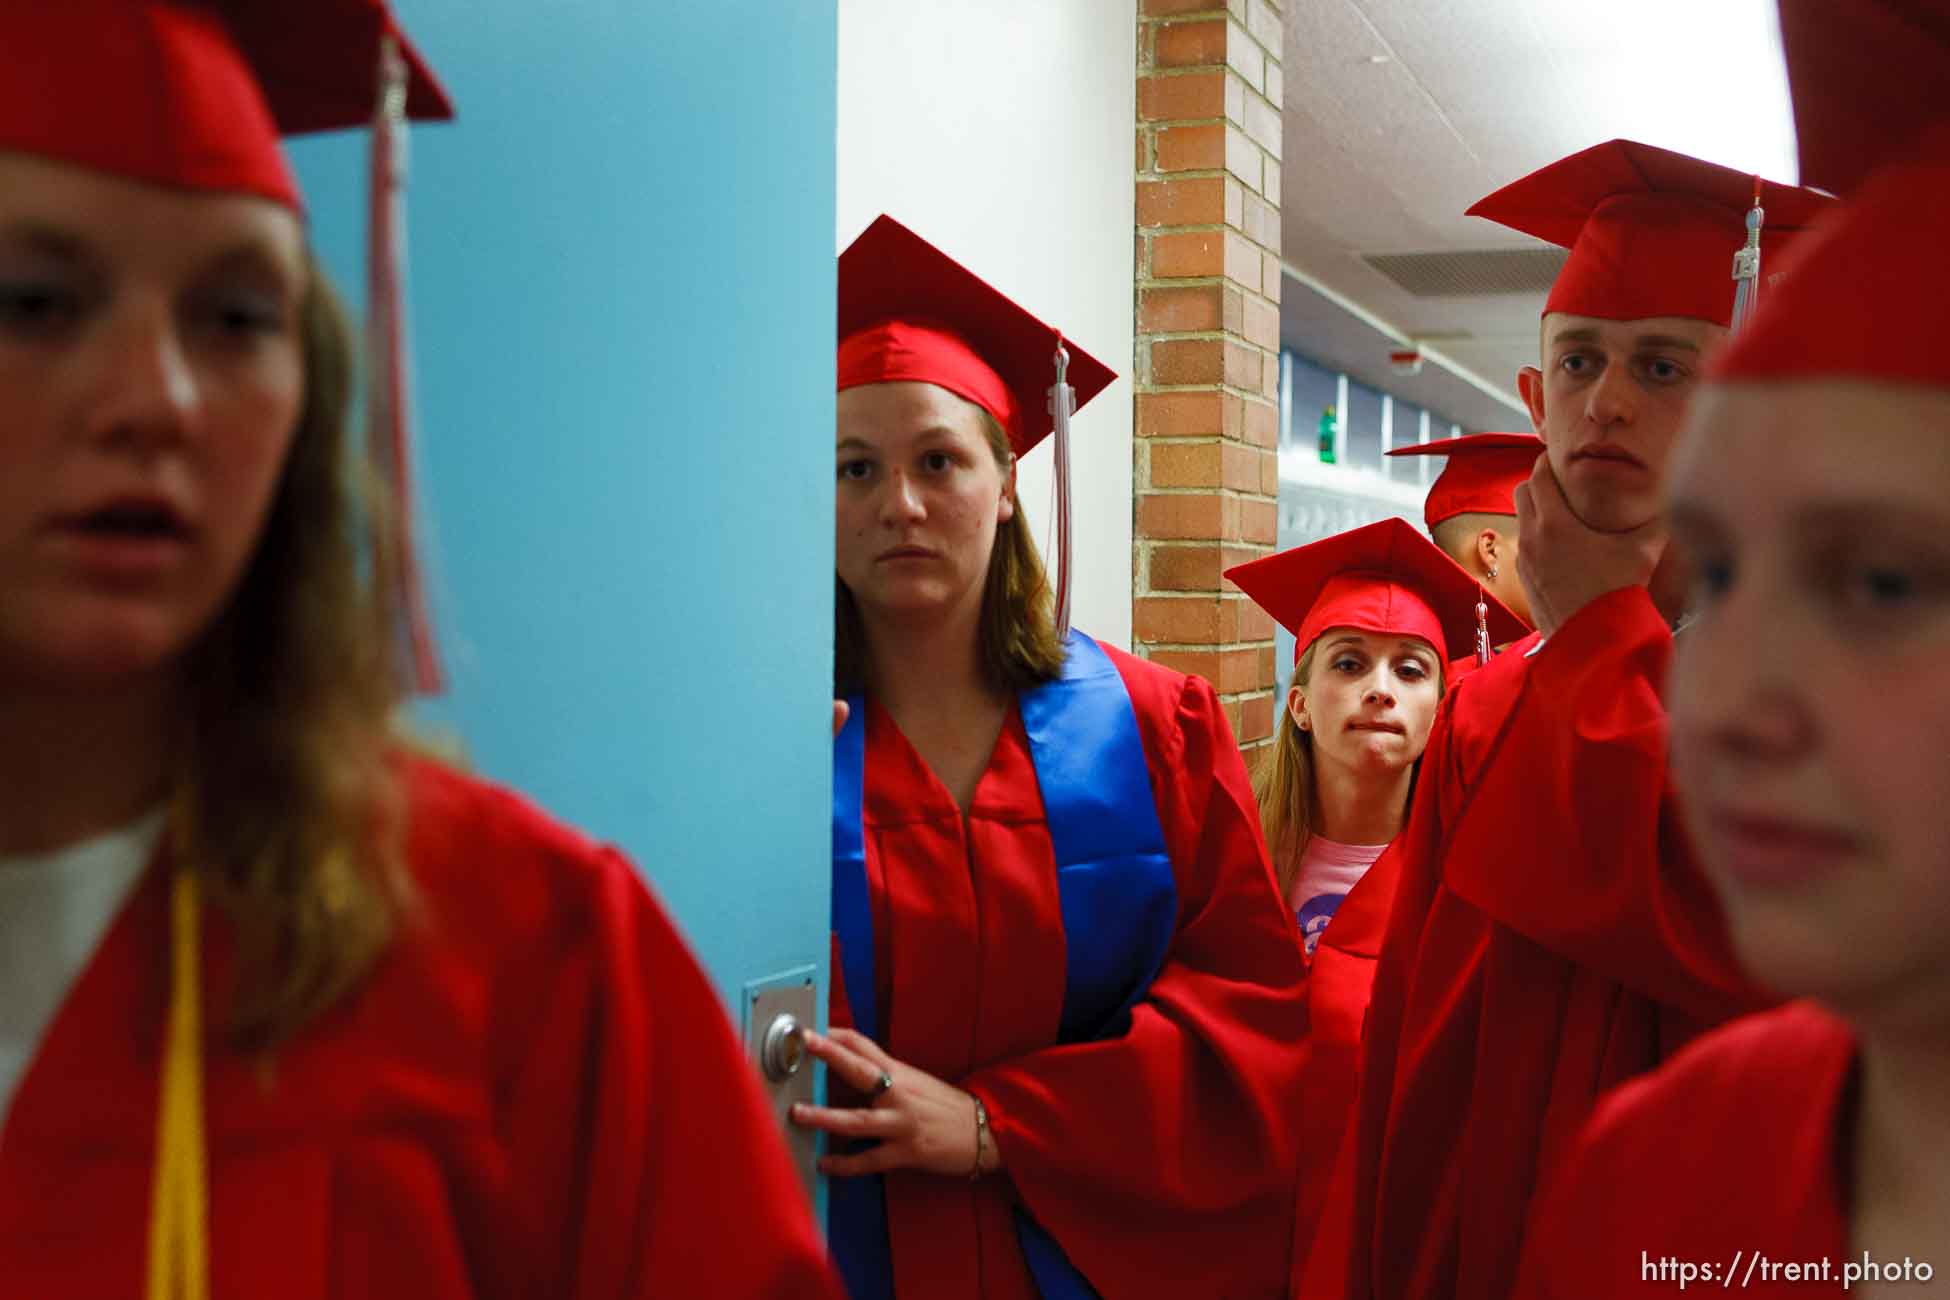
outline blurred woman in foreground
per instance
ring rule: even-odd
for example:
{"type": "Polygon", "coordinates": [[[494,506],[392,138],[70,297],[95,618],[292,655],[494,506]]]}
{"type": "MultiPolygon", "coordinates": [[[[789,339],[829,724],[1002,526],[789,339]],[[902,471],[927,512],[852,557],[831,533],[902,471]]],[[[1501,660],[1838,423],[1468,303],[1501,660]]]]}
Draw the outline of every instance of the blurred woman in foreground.
{"type": "Polygon", "coordinates": [[[19,1295],[401,1297],[833,1294],[804,1198],[713,991],[628,863],[514,795],[414,755],[394,733],[397,535],[385,503],[353,494],[377,469],[348,453],[351,340],[307,246],[300,199],[277,134],[364,122],[373,109],[446,116],[445,97],[379,3],[256,5],[0,0],[0,305],[0,1278],[19,1295]]]}
{"type": "Polygon", "coordinates": [[[1524,1294],[1585,1297],[1638,1293],[1646,1248],[1667,1282],[1702,1281],[1764,1294],[1912,1295],[1944,1267],[1950,1184],[1950,749],[1950,277],[1950,264],[1935,253],[1950,192],[1950,127],[1933,92],[1950,62],[1950,22],[1936,6],[1784,4],[1783,23],[1800,120],[1803,178],[1839,190],[1848,200],[1788,263],[1786,278],[1719,361],[1674,466],[1673,531],[1692,559],[1696,620],[1678,639],[1670,693],[1674,756],[1703,863],[1718,891],[1740,959],[1760,982],[1801,1001],[1727,1025],[1607,1102],[1538,1211],[1524,1294]],[[1864,181],[1878,150],[1898,155],[1864,181]]]}

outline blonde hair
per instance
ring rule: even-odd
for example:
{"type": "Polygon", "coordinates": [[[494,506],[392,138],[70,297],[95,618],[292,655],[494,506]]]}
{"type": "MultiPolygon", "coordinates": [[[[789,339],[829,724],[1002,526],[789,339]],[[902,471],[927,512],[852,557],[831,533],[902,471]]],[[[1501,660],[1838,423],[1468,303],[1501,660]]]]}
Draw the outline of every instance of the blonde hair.
{"type": "MultiPolygon", "coordinates": [[[[1054,679],[1062,670],[1065,651],[1054,630],[1053,592],[1018,500],[1011,518],[998,524],[988,566],[979,621],[980,662],[988,684],[1011,693],[1054,679]]],[[[835,694],[844,697],[864,690],[868,682],[869,654],[863,624],[850,590],[836,578],[834,662],[835,694]]],[[[981,418],[990,450],[1005,475],[1014,461],[1007,433],[987,411],[969,404],[981,418]]],[[[1016,500],[1012,485],[1004,489],[1016,500]]]]}
{"type": "MultiPolygon", "coordinates": [[[[1256,766],[1254,785],[1263,830],[1282,900],[1289,896],[1299,861],[1311,833],[1314,784],[1310,737],[1300,730],[1289,707],[1281,700],[1275,739],[1256,766]]],[[[1320,642],[1318,638],[1307,646],[1296,661],[1292,683],[1306,689],[1310,682],[1320,642]]]]}
{"type": "Polygon", "coordinates": [[[402,695],[391,655],[391,615],[400,598],[361,561],[393,545],[394,517],[376,483],[354,481],[370,462],[348,448],[347,419],[353,383],[353,338],[335,295],[314,262],[299,319],[305,390],[295,436],[262,533],[236,592],[190,652],[187,665],[192,699],[188,762],[176,796],[195,842],[176,847],[235,930],[239,956],[230,1030],[241,1045],[267,1047],[284,1040],[348,993],[386,948],[410,894],[399,848],[401,821],[390,718],[402,695]]]}
{"type": "MultiPolygon", "coordinates": [[[[1289,896],[1304,850],[1313,833],[1316,793],[1310,735],[1299,727],[1290,708],[1281,700],[1275,738],[1256,765],[1253,784],[1262,827],[1282,900],[1289,896]]],[[[1306,689],[1310,684],[1322,638],[1318,637],[1298,656],[1291,684],[1306,689]]],[[[1446,689],[1441,658],[1436,656],[1436,680],[1439,694],[1446,689]]],[[[1408,798],[1412,801],[1414,785],[1411,778],[1408,798]]]]}

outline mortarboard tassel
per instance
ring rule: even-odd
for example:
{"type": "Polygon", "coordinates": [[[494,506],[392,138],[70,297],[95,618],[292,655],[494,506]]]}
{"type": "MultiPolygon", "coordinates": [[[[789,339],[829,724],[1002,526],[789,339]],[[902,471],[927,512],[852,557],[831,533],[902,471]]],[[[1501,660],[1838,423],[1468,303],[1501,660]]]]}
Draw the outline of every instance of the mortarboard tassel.
{"type": "Polygon", "coordinates": [[[1737,334],[1750,318],[1757,305],[1761,255],[1760,238],[1765,216],[1761,203],[1761,179],[1757,174],[1754,179],[1754,201],[1745,218],[1746,244],[1734,254],[1733,277],[1736,284],[1736,294],[1730,329],[1737,334]]]}
{"type": "Polygon", "coordinates": [[[401,638],[407,678],[416,694],[438,694],[444,682],[415,545],[412,472],[412,414],[408,333],[406,326],[404,193],[407,170],[407,66],[391,33],[382,37],[378,99],[373,124],[368,262],[368,447],[391,497],[396,520],[390,545],[382,544],[374,564],[382,582],[391,586],[404,627],[388,630],[401,638]]]}
{"type": "Polygon", "coordinates": [[[146,1300],[207,1300],[210,1294],[208,1157],[205,1125],[200,926],[201,905],[198,878],[190,864],[189,799],[180,789],[172,806],[168,831],[174,864],[170,878],[169,1008],[157,1107],[157,1129],[148,1238],[146,1300]]]}
{"type": "Polygon", "coordinates": [[[1067,640],[1070,628],[1070,595],[1072,560],[1071,520],[1070,419],[1075,409],[1075,389],[1066,381],[1070,357],[1059,332],[1054,360],[1056,380],[1049,390],[1049,411],[1053,418],[1056,507],[1056,549],[1055,621],[1058,640],[1067,640]]]}
{"type": "Polygon", "coordinates": [[[1492,658],[1492,650],[1487,623],[1488,609],[1484,591],[1479,587],[1475,609],[1476,622],[1475,643],[1475,655],[1478,667],[1486,666],[1492,658]]]}

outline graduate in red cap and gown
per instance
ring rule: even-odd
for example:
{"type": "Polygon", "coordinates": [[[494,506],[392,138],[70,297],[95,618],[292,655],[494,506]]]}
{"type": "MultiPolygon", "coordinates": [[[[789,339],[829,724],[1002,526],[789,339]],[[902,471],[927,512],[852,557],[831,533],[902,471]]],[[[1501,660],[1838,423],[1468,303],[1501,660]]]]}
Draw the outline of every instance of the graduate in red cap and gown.
{"type": "Polygon", "coordinates": [[[1274,887],[1242,758],[1212,687],[1065,629],[1063,518],[1053,595],[1013,490],[1016,460],[1054,431],[1061,493],[1069,412],[1111,383],[1110,371],[916,235],[882,216],[839,259],[836,688],[851,704],[834,749],[834,1031],[811,1039],[841,1104],[795,1115],[839,1139],[825,1158],[834,1256],[854,1298],[1282,1296],[1288,1288],[1298,1124],[1292,1101],[1302,1049],[1299,936],[1274,887]]]}
{"type": "Polygon", "coordinates": [[[1683,783],[1685,812],[1744,968],[1770,989],[1803,999],[1705,1035],[1664,1068],[1613,1093],[1539,1201],[1520,1293],[1538,1297],[1619,1297],[1680,1279],[1764,1295],[1913,1295],[1943,1284],[1950,1199],[1950,866],[1944,794],[1950,781],[1950,397],[1950,263],[1934,255],[1950,199],[1950,112],[1899,102],[1950,66],[1950,11],[1938,4],[1786,2],[1781,11],[1805,176],[1836,187],[1847,200],[1790,255],[1786,280],[1763,297],[1751,326],[1718,358],[1673,465],[1673,530],[1692,558],[1696,617],[1677,644],[1670,688],[1674,762],[1683,783]],[[1886,108],[1851,127],[1853,105],[1886,108]]]}
{"type": "MultiPolygon", "coordinates": [[[[1390,457],[1446,456],[1448,461],[1425,497],[1424,521],[1432,540],[1530,628],[1530,606],[1516,566],[1519,541],[1514,502],[1514,489],[1528,479],[1545,447],[1541,439],[1532,433],[1491,432],[1464,436],[1391,449],[1390,457]]],[[[1469,671],[1477,665],[1474,648],[1452,661],[1452,670],[1469,671]]],[[[1500,652],[1507,643],[1495,643],[1492,648],[1500,652]]]]}
{"type": "Polygon", "coordinates": [[[1464,679],[1445,701],[1432,733],[1408,825],[1394,846],[1399,876],[1371,996],[1356,1115],[1309,1267],[1308,1294],[1397,1297],[1506,1295],[1512,1283],[1535,1179],[1561,1152],[1604,1089],[1653,1067],[1699,1030],[1761,1001],[1732,965],[1717,905],[1680,848],[1669,798],[1661,689],[1684,582],[1662,558],[1661,472],[1707,357],[1727,336],[1737,297],[1732,271],[1758,188],[1768,216],[1760,241],[1766,255],[1824,206],[1823,197],[1624,140],[1567,157],[1485,199],[1471,211],[1570,248],[1541,320],[1542,369],[1524,368],[1518,380],[1547,453],[1517,493],[1521,569],[1541,637],[1464,679]]]}
{"type": "MultiPolygon", "coordinates": [[[[17,1296],[360,1297],[838,1295],[803,1193],[717,996],[628,863],[513,794],[412,754],[390,728],[404,679],[437,680],[424,621],[404,617],[411,566],[384,510],[361,513],[348,488],[363,471],[401,487],[403,411],[392,411],[367,462],[346,440],[350,337],[306,247],[303,208],[278,135],[379,120],[381,181],[395,184],[403,118],[448,116],[446,97],[378,0],[257,5],[84,0],[0,0],[0,396],[0,1114],[0,1289],[17,1296]]],[[[371,387],[401,394],[396,300],[371,387]]]]}
{"type": "Polygon", "coordinates": [[[1295,1240],[1310,1241],[1353,1101],[1360,1030],[1389,890],[1370,870],[1403,824],[1416,771],[1445,682],[1444,662],[1472,654],[1480,626],[1505,639],[1522,634],[1522,623],[1409,524],[1391,518],[1235,567],[1225,575],[1296,637],[1295,671],[1270,756],[1263,760],[1255,785],[1263,826],[1283,896],[1298,919],[1308,959],[1306,1061],[1294,1103],[1303,1127],[1295,1240]]]}

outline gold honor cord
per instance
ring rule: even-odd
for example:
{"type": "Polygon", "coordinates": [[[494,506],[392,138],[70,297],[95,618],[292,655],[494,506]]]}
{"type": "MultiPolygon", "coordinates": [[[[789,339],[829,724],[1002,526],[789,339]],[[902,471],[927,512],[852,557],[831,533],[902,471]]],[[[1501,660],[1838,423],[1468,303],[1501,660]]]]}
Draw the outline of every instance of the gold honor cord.
{"type": "Polygon", "coordinates": [[[201,1034],[199,891],[194,871],[178,866],[171,882],[171,993],[158,1112],[157,1146],[148,1249],[147,1300],[209,1300],[208,1197],[204,1126],[201,1034]]]}

